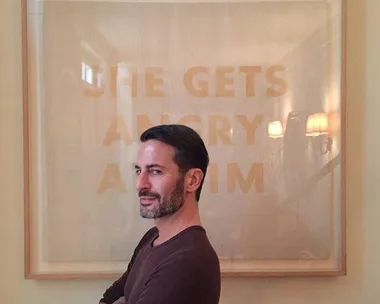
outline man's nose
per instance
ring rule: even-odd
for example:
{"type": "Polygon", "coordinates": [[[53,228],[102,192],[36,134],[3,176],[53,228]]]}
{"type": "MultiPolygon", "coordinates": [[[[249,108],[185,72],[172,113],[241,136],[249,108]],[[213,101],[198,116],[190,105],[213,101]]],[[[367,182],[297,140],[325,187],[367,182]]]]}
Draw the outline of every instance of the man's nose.
{"type": "Polygon", "coordinates": [[[137,177],[136,184],[136,188],[137,190],[148,189],[150,188],[150,183],[148,174],[145,172],[141,172],[137,177]]]}

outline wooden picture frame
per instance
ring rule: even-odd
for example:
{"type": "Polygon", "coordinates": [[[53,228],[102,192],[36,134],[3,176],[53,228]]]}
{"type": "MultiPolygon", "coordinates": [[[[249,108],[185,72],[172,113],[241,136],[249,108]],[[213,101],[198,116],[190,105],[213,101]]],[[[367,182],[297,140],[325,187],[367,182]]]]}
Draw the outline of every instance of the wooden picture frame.
{"type": "Polygon", "coordinates": [[[345,0],[311,0],[179,1],[78,1],[21,0],[23,29],[23,92],[25,232],[25,278],[37,279],[117,277],[125,270],[132,251],[143,234],[153,223],[139,217],[132,168],[140,132],[154,124],[173,122],[186,124],[195,128],[206,141],[211,161],[200,203],[201,215],[206,230],[220,258],[223,276],[338,276],[346,274],[345,188],[345,137],[344,54],[345,0]]]}

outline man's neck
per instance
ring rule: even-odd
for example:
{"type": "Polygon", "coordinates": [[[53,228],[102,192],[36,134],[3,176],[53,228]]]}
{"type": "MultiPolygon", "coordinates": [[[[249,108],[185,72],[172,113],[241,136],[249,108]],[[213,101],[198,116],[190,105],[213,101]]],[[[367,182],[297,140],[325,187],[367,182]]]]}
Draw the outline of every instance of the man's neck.
{"type": "Polygon", "coordinates": [[[197,202],[185,202],[184,206],[174,214],[168,217],[160,218],[155,220],[155,225],[159,231],[159,236],[155,242],[155,246],[163,243],[170,239],[182,231],[192,226],[201,225],[198,206],[197,202]]]}

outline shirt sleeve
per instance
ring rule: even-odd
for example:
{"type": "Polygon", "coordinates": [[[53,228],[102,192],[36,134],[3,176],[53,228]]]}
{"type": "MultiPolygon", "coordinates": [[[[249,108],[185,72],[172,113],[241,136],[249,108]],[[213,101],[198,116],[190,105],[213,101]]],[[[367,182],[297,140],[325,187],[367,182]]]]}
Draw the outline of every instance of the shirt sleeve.
{"type": "Polygon", "coordinates": [[[197,291],[199,292],[197,283],[202,284],[198,280],[200,276],[200,272],[193,260],[185,255],[180,255],[168,259],[168,260],[157,268],[152,274],[143,289],[137,302],[127,304],[180,304],[195,303],[197,291]]]}
{"type": "Polygon", "coordinates": [[[154,231],[154,228],[152,228],[143,236],[139,243],[136,247],[129,263],[127,269],[121,277],[117,280],[107,289],[105,291],[102,296],[103,297],[99,300],[99,304],[111,304],[118,300],[119,298],[124,296],[124,288],[128,278],[129,273],[138,254],[145,241],[149,238],[154,231]]]}
{"type": "Polygon", "coordinates": [[[99,304],[111,304],[115,302],[117,300],[124,295],[124,287],[128,276],[129,270],[131,266],[132,263],[129,263],[128,269],[124,273],[121,277],[117,280],[104,292],[102,297],[99,302],[99,304]]]}

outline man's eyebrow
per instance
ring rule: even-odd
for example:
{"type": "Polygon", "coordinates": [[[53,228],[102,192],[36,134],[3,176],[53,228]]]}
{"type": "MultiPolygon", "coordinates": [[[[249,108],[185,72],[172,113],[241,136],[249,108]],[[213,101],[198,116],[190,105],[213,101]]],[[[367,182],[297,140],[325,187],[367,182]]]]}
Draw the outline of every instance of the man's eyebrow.
{"type": "MultiPolygon", "coordinates": [[[[158,168],[156,167],[161,168],[165,168],[164,166],[157,164],[148,164],[150,165],[146,165],[145,168],[149,169],[154,168],[158,168]]],[[[141,169],[140,166],[139,167],[136,163],[134,166],[135,169],[141,169]]]]}

